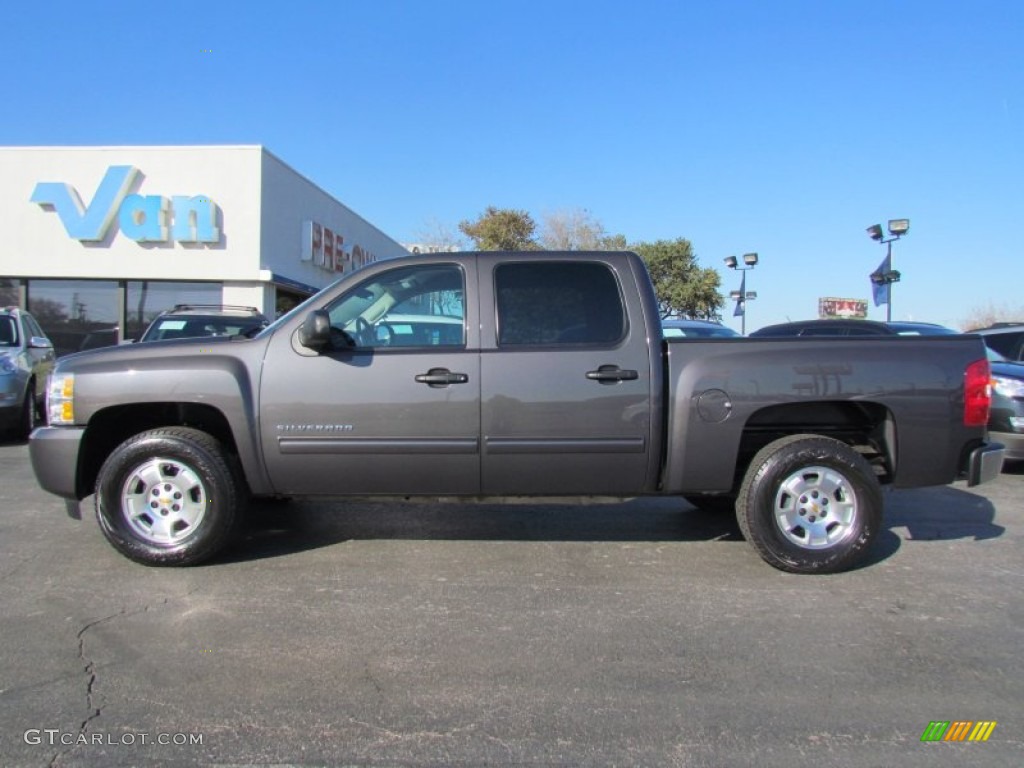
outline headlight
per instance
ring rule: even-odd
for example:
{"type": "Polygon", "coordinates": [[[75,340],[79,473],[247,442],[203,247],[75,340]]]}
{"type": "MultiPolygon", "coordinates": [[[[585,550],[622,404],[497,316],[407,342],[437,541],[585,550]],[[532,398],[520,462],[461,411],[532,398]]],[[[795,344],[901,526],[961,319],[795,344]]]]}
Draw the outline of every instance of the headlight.
{"type": "Polygon", "coordinates": [[[999,376],[992,376],[993,389],[997,393],[1006,397],[1024,397],[1024,380],[999,376]]]}
{"type": "Polygon", "coordinates": [[[47,405],[48,423],[54,425],[74,425],[74,409],[73,405],[74,385],[74,373],[56,373],[51,376],[47,392],[47,405]]]}

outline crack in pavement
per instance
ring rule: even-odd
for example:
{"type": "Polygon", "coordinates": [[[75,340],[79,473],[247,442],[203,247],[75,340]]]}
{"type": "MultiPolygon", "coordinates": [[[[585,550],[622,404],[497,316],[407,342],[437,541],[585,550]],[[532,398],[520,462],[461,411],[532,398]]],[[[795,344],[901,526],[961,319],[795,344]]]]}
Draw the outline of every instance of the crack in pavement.
{"type": "Polygon", "coordinates": [[[62,758],[74,750],[78,743],[87,732],[91,723],[102,715],[103,706],[96,706],[95,691],[98,678],[94,660],[86,656],[85,647],[86,634],[95,627],[115,619],[147,613],[152,609],[165,606],[173,601],[186,599],[199,591],[197,586],[183,595],[175,597],[168,597],[156,603],[150,604],[131,610],[124,606],[117,612],[92,621],[84,625],[76,635],[78,642],[78,658],[82,662],[86,679],[86,709],[89,714],[81,723],[69,749],[58,751],[49,762],[49,768],[57,768],[62,758]]]}

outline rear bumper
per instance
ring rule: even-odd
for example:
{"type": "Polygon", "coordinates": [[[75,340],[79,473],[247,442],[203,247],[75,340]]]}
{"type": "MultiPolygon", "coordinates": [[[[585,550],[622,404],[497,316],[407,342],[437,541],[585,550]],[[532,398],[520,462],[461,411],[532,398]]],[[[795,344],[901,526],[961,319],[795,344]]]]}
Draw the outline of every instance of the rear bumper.
{"type": "Polygon", "coordinates": [[[1001,443],[1005,446],[1005,460],[1024,460],[1024,434],[1005,432],[996,432],[990,430],[990,438],[1001,443]]]}
{"type": "Polygon", "coordinates": [[[1001,472],[1006,452],[1005,447],[999,443],[987,443],[969,452],[967,464],[967,478],[969,487],[977,485],[994,480],[1001,472]]]}
{"type": "Polygon", "coordinates": [[[29,454],[34,473],[40,485],[44,490],[67,499],[78,500],[76,480],[80,445],[84,432],[84,428],[72,427],[41,427],[34,430],[29,441],[29,454]]]}

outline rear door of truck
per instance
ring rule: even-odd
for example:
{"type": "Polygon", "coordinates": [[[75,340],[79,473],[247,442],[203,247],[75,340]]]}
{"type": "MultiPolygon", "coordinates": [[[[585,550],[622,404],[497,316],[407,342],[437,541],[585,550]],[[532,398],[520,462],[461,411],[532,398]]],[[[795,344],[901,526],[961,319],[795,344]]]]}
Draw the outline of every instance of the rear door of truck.
{"type": "Polygon", "coordinates": [[[652,409],[651,352],[641,313],[628,311],[638,305],[634,276],[624,255],[593,255],[592,259],[523,254],[496,258],[481,255],[478,265],[481,315],[481,366],[482,492],[486,495],[635,494],[646,486],[652,466],[652,409]]]}

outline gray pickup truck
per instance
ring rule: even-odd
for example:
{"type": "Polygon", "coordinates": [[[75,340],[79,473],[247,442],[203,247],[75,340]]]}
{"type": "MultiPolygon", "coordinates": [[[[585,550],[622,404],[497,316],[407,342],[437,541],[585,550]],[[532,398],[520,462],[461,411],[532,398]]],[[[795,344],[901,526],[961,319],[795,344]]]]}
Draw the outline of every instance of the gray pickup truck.
{"type": "Polygon", "coordinates": [[[227,544],[252,496],[520,497],[680,495],[698,505],[734,509],[745,537],[770,565],[793,572],[836,572],[861,562],[882,526],[882,486],[909,487],[987,481],[1002,469],[1003,446],[987,442],[989,368],[982,342],[977,337],[798,339],[663,339],[654,293],[644,264],[634,253],[444,253],[378,262],[337,281],[253,337],[183,339],[84,352],[59,360],[48,387],[48,426],[34,430],[30,443],[31,462],[41,487],[76,503],[94,492],[97,520],[108,541],[125,556],[149,565],[188,565],[209,559],[227,544]]]}

